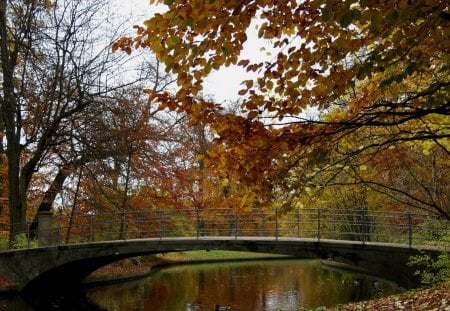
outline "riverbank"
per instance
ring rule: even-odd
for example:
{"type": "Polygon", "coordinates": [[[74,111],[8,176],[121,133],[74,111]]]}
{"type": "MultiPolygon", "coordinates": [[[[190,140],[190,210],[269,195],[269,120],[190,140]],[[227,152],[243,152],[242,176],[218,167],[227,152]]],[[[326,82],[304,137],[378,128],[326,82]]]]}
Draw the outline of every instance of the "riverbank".
{"type": "Polygon", "coordinates": [[[412,290],[398,295],[388,296],[383,298],[372,300],[346,304],[337,306],[332,308],[323,308],[322,311],[355,311],[400,310],[417,310],[423,311],[427,310],[446,311],[450,311],[450,282],[446,282],[429,289],[417,290],[412,290]]]}

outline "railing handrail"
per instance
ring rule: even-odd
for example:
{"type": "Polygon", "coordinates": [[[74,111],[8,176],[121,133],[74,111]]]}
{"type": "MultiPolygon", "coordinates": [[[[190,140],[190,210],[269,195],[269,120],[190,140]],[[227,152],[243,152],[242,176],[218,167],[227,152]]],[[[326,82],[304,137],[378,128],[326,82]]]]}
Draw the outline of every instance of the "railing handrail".
{"type": "MultiPolygon", "coordinates": [[[[197,237],[219,235],[237,238],[244,235],[272,237],[276,239],[280,237],[310,237],[318,240],[330,238],[341,240],[355,240],[364,243],[371,241],[388,242],[400,242],[411,246],[417,242],[427,242],[441,233],[440,230],[448,230],[450,235],[450,222],[439,220],[436,216],[423,213],[390,212],[365,209],[299,208],[288,212],[278,208],[242,212],[226,208],[192,209],[182,208],[180,209],[166,209],[119,211],[115,212],[101,211],[94,213],[77,214],[72,220],[69,215],[63,215],[44,213],[39,216],[39,224],[37,232],[29,232],[31,222],[20,224],[24,229],[27,239],[25,245],[15,245],[21,247],[31,247],[37,245],[32,238],[38,237],[39,245],[54,245],[117,240],[151,237],[197,237]]],[[[450,245],[446,238],[440,242],[450,245]]]]}

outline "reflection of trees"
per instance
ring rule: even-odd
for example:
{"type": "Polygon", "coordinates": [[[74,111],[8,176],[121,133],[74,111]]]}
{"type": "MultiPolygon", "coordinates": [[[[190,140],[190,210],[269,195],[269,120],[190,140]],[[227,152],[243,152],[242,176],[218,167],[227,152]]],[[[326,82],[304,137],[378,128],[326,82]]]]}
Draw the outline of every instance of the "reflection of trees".
{"type": "MultiPolygon", "coordinates": [[[[303,307],[312,307],[320,305],[330,306],[356,299],[369,298],[371,294],[371,280],[367,277],[322,268],[319,261],[284,261],[206,264],[173,267],[155,272],[149,279],[128,284],[121,284],[99,290],[95,289],[89,291],[88,297],[111,310],[126,310],[138,307],[142,310],[200,310],[213,310],[215,305],[229,306],[239,310],[273,310],[277,308],[299,309],[303,307]],[[360,286],[356,288],[352,284],[356,279],[360,282],[360,286]],[[341,285],[343,280],[347,281],[346,286],[341,285]]],[[[385,293],[389,294],[389,287],[384,287],[385,293]]]]}

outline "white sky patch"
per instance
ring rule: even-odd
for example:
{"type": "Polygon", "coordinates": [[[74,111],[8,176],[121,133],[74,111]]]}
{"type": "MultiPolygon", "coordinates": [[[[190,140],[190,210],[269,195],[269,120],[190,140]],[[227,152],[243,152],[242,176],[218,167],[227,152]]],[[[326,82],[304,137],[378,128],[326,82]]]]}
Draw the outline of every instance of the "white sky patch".
{"type": "MultiPolygon", "coordinates": [[[[232,65],[228,67],[224,67],[217,71],[212,72],[206,80],[205,78],[203,93],[213,95],[216,101],[219,103],[226,101],[231,101],[239,99],[238,91],[244,88],[241,81],[256,79],[258,74],[254,72],[248,72],[240,66],[232,65]]],[[[247,35],[247,40],[243,45],[243,49],[239,58],[240,59],[249,59],[251,63],[267,62],[272,60],[276,54],[272,48],[265,41],[258,38],[258,31],[260,26],[261,20],[254,20],[249,27],[246,33],[247,35]]]]}
{"type": "Polygon", "coordinates": [[[157,12],[162,12],[167,8],[162,5],[150,5],[149,0],[128,0],[124,1],[120,0],[113,0],[114,6],[117,10],[117,12],[129,17],[128,23],[130,23],[130,29],[132,34],[134,31],[131,27],[136,24],[142,25],[144,21],[148,19],[157,12]]]}
{"type": "MultiPolygon", "coordinates": [[[[258,77],[258,73],[252,72],[248,72],[240,66],[232,65],[212,72],[209,76],[204,79],[202,92],[204,96],[212,96],[216,102],[221,104],[232,101],[242,100],[242,96],[238,95],[239,90],[243,89],[242,81],[247,80],[254,80],[258,77]]],[[[244,44],[239,60],[244,59],[249,59],[251,63],[269,62],[272,63],[276,58],[279,51],[273,48],[269,42],[258,37],[258,32],[261,25],[264,21],[260,19],[254,19],[247,31],[247,40],[244,44]]],[[[130,15],[129,24],[130,22],[130,35],[134,35],[134,30],[132,26],[137,24],[142,25],[144,21],[150,18],[156,13],[161,13],[168,9],[166,5],[150,5],[148,0],[129,0],[127,1],[113,0],[119,11],[130,15]]],[[[302,41],[297,37],[290,45],[299,45],[302,41]]]]}
{"type": "MultiPolygon", "coordinates": [[[[227,101],[235,101],[239,99],[238,91],[244,87],[240,84],[243,80],[254,79],[257,77],[257,73],[245,71],[242,67],[232,65],[228,67],[224,67],[217,71],[213,71],[205,80],[203,84],[203,95],[211,95],[219,104],[227,101]]],[[[132,26],[137,24],[142,26],[144,21],[150,18],[156,13],[161,13],[168,9],[166,5],[150,5],[148,0],[128,0],[126,1],[114,0],[114,5],[120,13],[124,16],[129,16],[128,22],[130,30],[129,34],[134,36],[135,32],[132,26]]],[[[247,32],[247,36],[248,40],[244,43],[244,48],[239,59],[249,59],[253,63],[257,63],[271,60],[274,55],[267,55],[267,51],[262,51],[261,48],[270,49],[268,45],[263,42],[265,40],[259,40],[257,34],[261,21],[254,21],[249,28],[247,32]]]]}

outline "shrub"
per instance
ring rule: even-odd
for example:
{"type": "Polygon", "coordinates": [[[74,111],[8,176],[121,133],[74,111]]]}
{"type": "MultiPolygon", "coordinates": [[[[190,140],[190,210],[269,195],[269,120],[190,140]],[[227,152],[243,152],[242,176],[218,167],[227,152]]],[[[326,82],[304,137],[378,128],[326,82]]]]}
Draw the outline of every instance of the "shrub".
{"type": "Polygon", "coordinates": [[[30,240],[25,233],[20,233],[22,234],[17,235],[14,242],[13,243],[13,248],[15,249],[26,248],[30,248],[37,247],[37,240],[35,239],[30,240]]]}
{"type": "Polygon", "coordinates": [[[422,285],[426,286],[430,286],[438,283],[450,280],[450,255],[446,252],[444,252],[435,259],[428,255],[423,255],[411,256],[408,263],[409,266],[416,266],[417,270],[414,274],[420,276],[422,285]]]}

